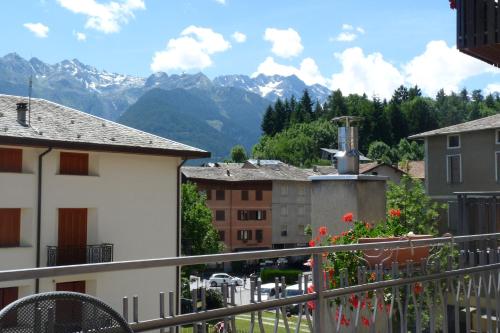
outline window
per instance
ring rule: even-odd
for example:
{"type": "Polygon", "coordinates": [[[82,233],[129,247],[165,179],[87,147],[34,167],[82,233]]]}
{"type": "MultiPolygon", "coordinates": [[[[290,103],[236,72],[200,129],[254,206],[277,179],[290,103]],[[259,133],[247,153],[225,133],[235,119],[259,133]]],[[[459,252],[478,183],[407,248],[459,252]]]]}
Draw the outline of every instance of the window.
{"type": "Polygon", "coordinates": [[[80,153],[60,152],[60,174],[71,175],[88,175],[89,165],[89,155],[86,153],[80,153]]]}
{"type": "Polygon", "coordinates": [[[288,195],[288,186],[287,184],[283,184],[281,187],[281,195],[285,196],[288,195]]]}
{"type": "Polygon", "coordinates": [[[257,242],[261,243],[263,240],[263,230],[259,230],[261,229],[255,231],[255,235],[257,242]]]}
{"type": "Polygon", "coordinates": [[[241,200],[244,201],[248,201],[249,199],[249,192],[247,190],[243,190],[242,192],[241,190],[241,200]]]}
{"type": "Polygon", "coordinates": [[[207,200],[212,200],[211,189],[208,189],[205,191],[207,200]]]}
{"type": "Polygon", "coordinates": [[[18,173],[22,172],[22,149],[0,148],[0,172],[16,172],[18,173]]]}
{"type": "Polygon", "coordinates": [[[286,237],[287,235],[287,225],[283,224],[282,226],[281,224],[281,236],[286,237]]]}
{"type": "MultiPolygon", "coordinates": [[[[18,287],[9,287],[7,288],[0,288],[0,310],[18,299],[18,287]]],[[[10,314],[9,313],[8,317],[4,318],[4,323],[5,327],[9,327],[16,326],[17,322],[17,314],[18,313],[14,312],[10,314]]]]}
{"type": "Polygon", "coordinates": [[[498,152],[495,152],[495,167],[496,173],[495,171],[496,181],[499,182],[500,182],[500,151],[496,151],[498,152]]]}
{"type": "Polygon", "coordinates": [[[460,135],[449,135],[447,138],[447,148],[460,148],[460,135]]]}
{"type": "Polygon", "coordinates": [[[20,229],[21,209],[17,208],[12,209],[0,209],[0,247],[16,247],[20,245],[20,229]]]}
{"type": "Polygon", "coordinates": [[[266,211],[264,210],[238,210],[238,220],[242,221],[251,220],[265,220],[266,218],[266,211]]]}
{"type": "Polygon", "coordinates": [[[265,220],[266,218],[266,211],[264,210],[261,210],[257,211],[256,221],[257,220],[265,220]]]}
{"type": "Polygon", "coordinates": [[[462,179],[461,162],[461,155],[448,155],[447,158],[447,182],[451,184],[456,184],[461,183],[462,179]]]}
{"type": "Polygon", "coordinates": [[[224,242],[225,240],[225,231],[218,231],[219,239],[220,241],[224,242]]]}
{"type": "Polygon", "coordinates": [[[242,241],[252,240],[252,230],[238,230],[237,236],[237,240],[244,240],[242,241]]]}
{"type": "Polygon", "coordinates": [[[496,144],[500,144],[500,130],[499,128],[496,132],[496,144]]]}
{"type": "Polygon", "coordinates": [[[225,191],[223,190],[216,190],[216,200],[222,201],[220,200],[225,200],[225,191]]]}
{"type": "Polygon", "coordinates": [[[225,221],[225,211],[223,210],[216,210],[216,221],[225,221]]]}
{"type": "Polygon", "coordinates": [[[262,190],[257,190],[256,193],[256,200],[258,201],[262,201],[263,199],[263,194],[262,190]]]}
{"type": "Polygon", "coordinates": [[[299,224],[297,228],[297,235],[300,236],[304,236],[305,234],[305,226],[303,224],[299,224]]]}

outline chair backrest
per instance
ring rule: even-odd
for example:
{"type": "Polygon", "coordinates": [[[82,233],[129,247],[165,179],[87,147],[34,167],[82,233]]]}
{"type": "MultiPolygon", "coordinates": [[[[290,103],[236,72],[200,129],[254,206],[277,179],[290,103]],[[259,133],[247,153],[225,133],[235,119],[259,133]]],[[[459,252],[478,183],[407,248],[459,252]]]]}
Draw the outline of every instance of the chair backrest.
{"type": "Polygon", "coordinates": [[[24,297],[10,304],[0,311],[0,333],[73,333],[77,332],[134,333],[121,315],[99,299],[89,295],[71,292],[48,292],[24,297]]]}

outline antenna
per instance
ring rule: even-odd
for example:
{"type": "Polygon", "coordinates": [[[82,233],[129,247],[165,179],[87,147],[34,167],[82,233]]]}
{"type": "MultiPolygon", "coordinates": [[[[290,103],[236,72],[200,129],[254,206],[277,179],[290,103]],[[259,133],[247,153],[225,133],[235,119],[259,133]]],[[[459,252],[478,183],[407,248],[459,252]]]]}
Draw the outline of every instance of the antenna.
{"type": "Polygon", "coordinates": [[[29,83],[28,106],[28,126],[30,126],[31,120],[31,104],[32,86],[32,73],[30,76],[29,83]]]}

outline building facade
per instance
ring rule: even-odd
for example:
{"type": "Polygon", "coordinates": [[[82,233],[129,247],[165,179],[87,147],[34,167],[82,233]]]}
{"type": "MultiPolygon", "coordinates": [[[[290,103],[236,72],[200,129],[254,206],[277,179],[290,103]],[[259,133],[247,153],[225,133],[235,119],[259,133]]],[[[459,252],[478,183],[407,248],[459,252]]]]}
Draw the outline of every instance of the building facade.
{"type": "MultiPolygon", "coordinates": [[[[15,104],[24,101],[19,97],[2,95],[0,99],[0,124],[3,129],[0,137],[0,270],[23,268],[68,265],[175,256],[179,254],[180,234],[178,214],[179,200],[179,167],[185,158],[207,156],[206,152],[79,112],[44,100],[34,99],[31,103],[31,123],[22,122],[24,104],[15,104]]],[[[0,292],[3,296],[1,307],[20,297],[33,293],[58,290],[84,292],[98,297],[120,312],[123,296],[139,295],[143,306],[142,318],[152,318],[157,315],[157,298],[160,291],[177,290],[178,275],[174,268],[163,268],[146,275],[133,271],[66,276],[50,279],[31,280],[0,283],[0,292]]]]}
{"type": "MultiPolygon", "coordinates": [[[[447,213],[442,222],[443,229],[459,232],[457,222],[462,214],[458,207],[458,193],[464,193],[472,200],[466,205],[470,208],[467,214],[468,224],[473,225],[479,225],[481,221],[494,219],[493,224],[500,224],[500,205],[496,199],[496,192],[500,192],[500,114],[412,136],[411,139],[423,139],[425,143],[425,184],[427,193],[434,199],[448,205],[447,213]]],[[[496,226],[492,232],[496,232],[496,226]]]]}

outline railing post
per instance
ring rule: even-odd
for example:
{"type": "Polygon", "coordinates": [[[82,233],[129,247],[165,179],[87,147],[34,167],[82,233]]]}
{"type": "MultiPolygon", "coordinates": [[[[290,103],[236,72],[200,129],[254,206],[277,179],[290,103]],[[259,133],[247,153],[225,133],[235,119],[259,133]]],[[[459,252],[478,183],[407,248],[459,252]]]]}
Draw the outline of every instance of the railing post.
{"type": "Polygon", "coordinates": [[[313,254],[313,279],[314,289],[316,293],[315,307],[313,314],[313,333],[332,332],[333,325],[328,322],[329,315],[328,313],[330,310],[327,303],[323,297],[324,285],[323,265],[322,254],[313,254]]]}

